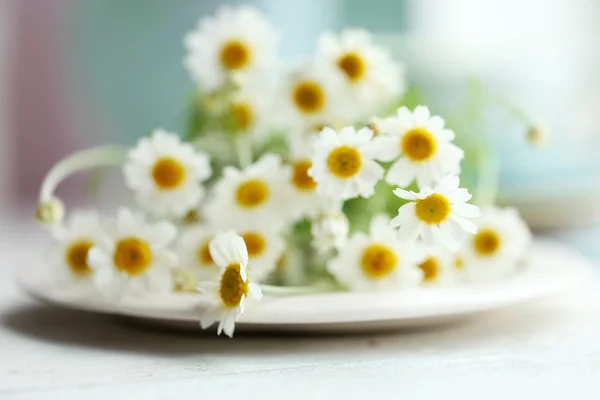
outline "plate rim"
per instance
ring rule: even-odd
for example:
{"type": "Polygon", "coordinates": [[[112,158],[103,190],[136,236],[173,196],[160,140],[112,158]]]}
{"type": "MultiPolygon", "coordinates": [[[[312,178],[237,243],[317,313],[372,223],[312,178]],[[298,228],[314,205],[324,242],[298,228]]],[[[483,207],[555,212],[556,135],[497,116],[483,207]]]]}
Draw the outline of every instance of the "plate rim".
{"type": "MultiPolygon", "coordinates": [[[[498,282],[451,288],[420,288],[413,290],[378,292],[344,292],[311,294],[281,297],[267,296],[254,309],[249,308],[239,321],[239,325],[304,325],[370,323],[400,321],[413,321],[421,319],[456,317],[499,309],[542,298],[562,291],[583,280],[592,271],[592,264],[576,250],[562,243],[551,240],[536,240],[532,246],[531,263],[535,263],[535,258],[552,256],[554,264],[569,260],[569,268],[561,271],[561,279],[557,279],[557,270],[535,285],[528,281],[540,274],[540,267],[534,265],[513,277],[498,282]],[[348,304],[372,303],[382,300],[377,307],[370,306],[355,310],[332,308],[328,311],[310,312],[298,312],[298,306],[300,302],[310,305],[319,304],[348,304]],[[449,302],[447,306],[440,307],[440,298],[449,302]],[[290,314],[286,306],[297,311],[290,314]]],[[[22,289],[35,300],[50,305],[87,312],[164,321],[191,322],[198,321],[204,303],[194,294],[171,293],[164,295],[156,295],[129,297],[120,303],[110,302],[96,294],[91,293],[88,285],[72,285],[65,289],[47,279],[47,274],[36,274],[42,266],[18,269],[17,279],[22,289]],[[171,306],[161,307],[156,303],[169,301],[171,306]]]]}

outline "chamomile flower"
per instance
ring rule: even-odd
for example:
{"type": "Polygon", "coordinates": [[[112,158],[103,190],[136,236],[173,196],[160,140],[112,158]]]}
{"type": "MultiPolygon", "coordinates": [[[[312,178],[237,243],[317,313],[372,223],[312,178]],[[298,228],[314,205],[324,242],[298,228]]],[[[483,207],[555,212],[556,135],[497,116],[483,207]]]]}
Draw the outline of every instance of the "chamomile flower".
{"type": "Polygon", "coordinates": [[[446,251],[437,254],[433,253],[424,253],[426,254],[418,263],[418,268],[422,270],[423,274],[423,286],[450,286],[459,281],[460,275],[460,269],[456,267],[456,260],[454,254],[446,251]]]}
{"type": "Polygon", "coordinates": [[[55,253],[54,266],[56,267],[54,271],[60,281],[73,281],[78,282],[89,281],[93,274],[93,270],[88,263],[88,256],[89,250],[95,246],[99,241],[102,228],[100,217],[96,212],[90,211],[75,211],[68,219],[64,225],[53,230],[53,235],[58,244],[55,253]]]}
{"type": "Polygon", "coordinates": [[[367,116],[402,94],[405,88],[402,65],[395,61],[387,50],[373,44],[370,33],[363,29],[346,29],[338,35],[331,33],[324,33],[320,36],[318,44],[318,56],[323,58],[343,75],[346,84],[345,88],[352,99],[356,104],[354,111],[362,116],[367,116]]]}
{"type": "Polygon", "coordinates": [[[127,209],[121,208],[118,213],[115,226],[105,230],[102,237],[91,249],[88,254],[88,263],[94,271],[94,282],[99,291],[110,297],[119,297],[129,291],[149,291],[168,292],[172,287],[171,268],[177,264],[177,256],[166,247],[176,237],[177,231],[172,224],[165,222],[150,224],[146,222],[141,214],[134,214],[127,209]]]}
{"type": "Polygon", "coordinates": [[[480,215],[479,207],[467,203],[471,196],[466,189],[459,188],[459,178],[455,176],[447,176],[433,189],[427,187],[423,188],[417,193],[398,188],[393,191],[396,196],[410,201],[398,209],[398,215],[391,221],[392,227],[399,227],[398,238],[404,240],[419,237],[423,238],[423,243],[430,249],[445,248],[452,252],[457,251],[464,241],[468,233],[476,233],[478,227],[470,220],[480,215]]]}
{"type": "Polygon", "coordinates": [[[207,202],[204,213],[211,226],[221,228],[229,228],[237,226],[262,226],[271,229],[277,229],[287,224],[290,218],[289,189],[290,171],[289,167],[283,165],[280,157],[274,154],[265,154],[260,159],[243,170],[239,170],[233,167],[226,167],[223,171],[223,177],[215,184],[212,196],[207,202]]]}
{"type": "Polygon", "coordinates": [[[365,198],[372,197],[376,183],[383,177],[384,168],[375,161],[380,151],[378,144],[373,138],[373,132],[367,128],[362,128],[357,131],[352,127],[345,127],[338,133],[329,128],[324,128],[318,138],[313,144],[314,154],[312,159],[313,165],[307,172],[317,183],[317,193],[333,198],[348,199],[360,196],[365,198]]]}
{"type": "Polygon", "coordinates": [[[279,260],[285,250],[285,242],[279,232],[273,230],[265,229],[258,225],[242,229],[237,229],[237,231],[244,241],[247,251],[249,259],[248,271],[255,281],[259,282],[263,280],[272,272],[276,269],[279,260]]]}
{"type": "Polygon", "coordinates": [[[317,184],[312,177],[308,174],[308,170],[312,167],[312,142],[311,137],[297,136],[292,137],[290,145],[290,164],[291,168],[290,187],[290,201],[294,203],[293,209],[294,219],[300,219],[306,217],[314,217],[327,200],[316,191],[317,184]]]}
{"type": "Polygon", "coordinates": [[[528,248],[531,244],[532,236],[527,226],[514,208],[508,208],[487,207],[482,209],[481,217],[476,220],[478,230],[475,235],[468,237],[462,249],[465,261],[464,268],[468,280],[492,280],[503,276],[515,270],[519,262],[523,259],[528,248]]]}
{"type": "Polygon", "coordinates": [[[209,158],[206,154],[195,151],[191,144],[182,143],[177,135],[158,129],[150,137],[141,139],[135,148],[129,152],[127,161],[123,168],[125,178],[127,186],[137,193],[137,200],[142,207],[157,216],[164,217],[171,216],[182,217],[189,211],[197,206],[204,195],[204,189],[201,183],[209,178],[212,172],[210,167],[209,158]]]}
{"type": "Polygon", "coordinates": [[[274,64],[278,35],[265,17],[257,10],[248,6],[233,7],[225,6],[219,9],[215,16],[201,18],[198,23],[197,29],[186,36],[184,43],[188,52],[184,63],[194,81],[207,92],[212,91],[224,85],[233,75],[248,73],[255,70],[267,69],[274,64]]]}
{"type": "Polygon", "coordinates": [[[417,286],[421,282],[423,275],[422,271],[418,268],[416,263],[420,256],[418,251],[419,247],[407,242],[398,241],[396,233],[389,225],[389,217],[382,215],[376,215],[371,222],[368,235],[361,232],[353,234],[348,241],[340,250],[339,255],[329,262],[327,268],[337,281],[353,290],[370,290],[408,288],[417,286]]]}
{"type": "Polygon", "coordinates": [[[348,238],[349,228],[349,222],[347,217],[341,210],[341,204],[338,208],[332,207],[323,211],[312,221],[311,232],[313,238],[312,243],[313,247],[320,253],[325,253],[333,249],[338,249],[344,246],[348,238]]]}
{"type": "Polygon", "coordinates": [[[266,139],[272,127],[272,122],[271,99],[273,98],[271,84],[272,78],[259,71],[245,75],[237,80],[238,88],[234,93],[231,101],[230,108],[231,115],[235,131],[238,135],[250,137],[251,141],[261,143],[266,139]]]}
{"type": "Polygon", "coordinates": [[[200,317],[200,325],[204,329],[219,321],[217,331],[219,335],[223,332],[229,337],[233,336],[235,324],[243,313],[247,297],[259,300],[263,297],[260,287],[252,282],[247,271],[248,263],[248,253],[243,239],[232,231],[228,231],[217,234],[210,244],[210,252],[213,259],[220,269],[220,273],[216,280],[201,282],[198,286],[198,290],[209,298],[210,304],[200,317]]]}
{"type": "Polygon", "coordinates": [[[460,163],[465,153],[451,142],[455,136],[454,132],[449,129],[445,128],[445,122],[440,116],[431,116],[428,108],[424,106],[419,106],[412,112],[405,107],[399,108],[396,116],[389,117],[379,122],[379,126],[383,135],[380,139],[386,142],[385,153],[381,158],[382,162],[397,159],[387,172],[386,182],[406,188],[415,178],[420,188],[436,184],[446,175],[458,175],[460,168],[460,163]]]}
{"type": "Polygon", "coordinates": [[[310,130],[316,126],[328,125],[334,121],[345,120],[349,115],[348,102],[343,93],[343,79],[336,70],[327,64],[313,61],[293,70],[289,71],[283,79],[281,84],[279,104],[281,108],[278,117],[278,123],[280,127],[289,130],[295,129],[310,130]]]}
{"type": "Polygon", "coordinates": [[[190,270],[197,276],[198,280],[210,280],[217,276],[220,271],[211,256],[209,248],[209,242],[213,239],[215,232],[207,226],[201,225],[197,225],[183,231],[178,240],[177,247],[180,260],[180,266],[190,270]]]}

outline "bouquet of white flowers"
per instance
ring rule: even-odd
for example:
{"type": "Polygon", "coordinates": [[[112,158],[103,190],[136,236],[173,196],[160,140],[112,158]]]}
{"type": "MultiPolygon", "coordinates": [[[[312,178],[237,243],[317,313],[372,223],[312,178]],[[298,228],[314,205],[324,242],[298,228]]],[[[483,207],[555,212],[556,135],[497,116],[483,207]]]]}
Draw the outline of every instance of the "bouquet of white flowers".
{"type": "Polygon", "coordinates": [[[222,7],[215,16],[200,19],[197,29],[186,36],[186,67],[197,86],[190,103],[188,131],[183,141],[177,134],[157,129],[131,149],[115,146],[88,149],[63,159],[49,172],[41,190],[37,219],[51,226],[56,242],[56,276],[75,284],[86,282],[115,303],[125,296],[162,292],[192,292],[210,305],[198,316],[203,328],[218,322],[218,331],[231,336],[248,299],[259,300],[263,294],[277,296],[332,291],[398,290],[436,285],[451,285],[478,279],[495,279],[514,271],[525,256],[531,234],[514,209],[494,208],[490,194],[477,198],[479,206],[469,203],[472,196],[460,183],[461,163],[465,155],[444,119],[420,104],[415,90],[407,89],[403,66],[386,49],[374,43],[369,32],[358,29],[345,30],[340,34],[325,33],[319,38],[317,54],[303,62],[283,68],[276,56],[278,34],[260,12],[248,7],[222,7]],[[53,194],[60,181],[78,170],[120,164],[127,186],[134,192],[140,210],[120,209],[114,219],[92,211],[75,211],[63,222],[64,206],[53,194]]]}

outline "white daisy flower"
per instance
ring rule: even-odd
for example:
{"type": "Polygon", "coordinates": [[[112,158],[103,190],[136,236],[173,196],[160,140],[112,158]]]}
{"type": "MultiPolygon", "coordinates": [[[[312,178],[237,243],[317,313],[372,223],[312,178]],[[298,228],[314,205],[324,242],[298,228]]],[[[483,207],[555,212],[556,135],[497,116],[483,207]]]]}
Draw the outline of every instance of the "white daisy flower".
{"type": "Polygon", "coordinates": [[[281,110],[276,116],[281,128],[288,130],[300,128],[304,131],[312,129],[316,126],[327,125],[335,121],[344,120],[349,116],[348,102],[343,93],[343,79],[337,71],[327,64],[313,61],[289,72],[283,79],[279,103],[281,110]]]}
{"type": "Polygon", "coordinates": [[[257,300],[262,298],[261,288],[257,284],[252,283],[247,271],[248,263],[248,253],[243,239],[232,231],[217,234],[210,244],[210,251],[213,259],[220,269],[220,274],[217,280],[202,282],[198,285],[198,291],[208,296],[210,302],[209,306],[200,317],[200,325],[204,329],[219,321],[217,332],[220,336],[223,331],[229,338],[233,336],[235,325],[244,311],[246,300],[248,296],[257,300]]]}
{"type": "Polygon", "coordinates": [[[259,143],[263,142],[268,136],[272,129],[273,121],[271,106],[271,101],[274,96],[271,86],[272,77],[258,71],[247,75],[235,81],[240,85],[234,93],[230,105],[233,124],[237,134],[244,136],[248,136],[252,141],[259,143]]]}
{"type": "Polygon", "coordinates": [[[476,220],[478,230],[476,234],[467,238],[461,252],[464,257],[464,271],[469,280],[493,280],[515,271],[519,261],[523,260],[532,240],[531,232],[516,210],[512,208],[484,207],[482,211],[481,217],[476,220]]]}
{"type": "Polygon", "coordinates": [[[239,226],[261,226],[270,229],[277,229],[286,225],[290,221],[289,189],[290,171],[289,167],[283,165],[280,156],[273,154],[265,154],[257,161],[241,171],[233,167],[226,167],[223,171],[223,177],[216,183],[211,197],[204,208],[204,214],[212,227],[227,228],[239,226]]]}
{"type": "Polygon", "coordinates": [[[291,188],[290,193],[291,197],[290,201],[294,204],[293,209],[294,219],[301,219],[307,217],[314,217],[328,200],[316,192],[317,184],[312,177],[308,174],[308,170],[312,167],[312,139],[309,137],[295,136],[291,140],[290,147],[290,161],[291,171],[290,184],[291,188]]]}
{"type": "Polygon", "coordinates": [[[362,128],[357,131],[352,127],[345,127],[338,133],[332,129],[328,128],[323,129],[318,139],[313,142],[314,154],[312,159],[313,165],[307,172],[317,183],[317,193],[330,197],[344,200],[360,196],[365,198],[372,197],[376,183],[383,177],[384,168],[375,161],[381,151],[377,138],[373,140],[373,132],[367,128],[362,128]]]}
{"type": "Polygon", "coordinates": [[[312,221],[311,230],[313,247],[320,253],[325,253],[333,249],[339,249],[344,246],[348,238],[349,230],[349,221],[345,214],[341,211],[341,204],[337,207],[331,207],[325,210],[317,217],[312,221]]]}
{"type": "Polygon", "coordinates": [[[60,281],[71,282],[80,282],[89,281],[93,274],[93,270],[88,263],[88,251],[98,243],[102,229],[102,224],[98,213],[91,211],[76,211],[71,215],[63,226],[58,227],[52,231],[54,237],[58,244],[54,253],[54,271],[60,281]]]}
{"type": "Polygon", "coordinates": [[[455,284],[459,281],[460,275],[460,268],[457,267],[455,254],[446,251],[436,254],[431,253],[427,254],[419,261],[417,265],[423,272],[423,286],[450,286],[455,284]]]}
{"type": "Polygon", "coordinates": [[[134,149],[130,150],[127,161],[123,168],[126,185],[137,193],[137,200],[142,207],[157,216],[164,217],[171,216],[182,217],[189,211],[196,207],[204,196],[204,189],[201,183],[209,178],[212,173],[208,155],[196,151],[191,144],[181,142],[177,135],[158,128],[149,138],[142,138],[134,149]]]}
{"type": "Polygon", "coordinates": [[[399,108],[396,116],[386,118],[378,123],[382,133],[381,140],[387,144],[383,147],[381,161],[397,160],[390,168],[386,176],[386,182],[406,188],[415,178],[420,188],[437,184],[445,175],[458,175],[460,171],[460,162],[464,155],[464,151],[451,142],[456,137],[453,131],[444,127],[446,122],[439,116],[431,116],[427,107],[419,106],[412,112],[405,107],[399,108]]]}
{"type": "Polygon", "coordinates": [[[275,61],[278,35],[267,19],[257,10],[248,6],[233,7],[223,6],[217,12],[215,16],[204,17],[199,20],[197,29],[186,36],[184,42],[188,52],[184,63],[194,81],[207,92],[215,90],[222,86],[235,74],[244,74],[252,71],[267,69],[273,65],[275,61]]]}
{"type": "Polygon", "coordinates": [[[129,291],[153,291],[166,292],[172,289],[171,268],[177,264],[177,256],[166,247],[176,236],[177,230],[172,224],[165,222],[150,224],[146,223],[142,214],[133,214],[129,209],[121,208],[118,213],[115,226],[105,231],[102,237],[88,253],[88,263],[94,271],[94,283],[101,292],[111,297],[118,297],[129,291]]]}
{"type": "Polygon", "coordinates": [[[405,90],[404,69],[402,65],[394,60],[387,50],[372,43],[371,34],[365,29],[345,29],[339,36],[328,32],[321,35],[318,42],[318,56],[324,58],[327,62],[340,71],[345,80],[348,94],[356,104],[354,111],[362,117],[366,117],[402,94],[405,90]]]}
{"type": "Polygon", "coordinates": [[[423,277],[423,273],[417,266],[416,262],[421,257],[418,251],[419,247],[407,242],[402,242],[397,239],[396,232],[390,228],[388,216],[378,215],[372,219],[368,235],[361,232],[353,234],[348,241],[340,250],[339,255],[329,262],[327,268],[337,281],[353,290],[372,290],[410,288],[419,285],[423,277]]]}
{"type": "Polygon", "coordinates": [[[282,237],[277,231],[265,229],[258,225],[251,228],[237,229],[237,231],[244,241],[247,251],[249,259],[249,263],[248,270],[255,281],[259,282],[264,280],[272,272],[276,269],[277,264],[285,250],[286,244],[282,237]]]}
{"type": "Polygon", "coordinates": [[[209,248],[210,241],[213,239],[215,232],[207,226],[202,225],[198,225],[189,228],[183,231],[178,240],[177,247],[180,260],[180,266],[187,269],[191,270],[199,280],[210,280],[216,277],[219,273],[219,269],[212,259],[209,248]]]}
{"type": "Polygon", "coordinates": [[[392,227],[399,227],[398,236],[400,240],[405,240],[420,237],[428,248],[433,249],[444,247],[453,252],[457,251],[464,241],[468,233],[474,233],[478,230],[475,224],[470,219],[480,216],[479,207],[467,203],[471,196],[466,189],[459,188],[459,178],[455,176],[446,176],[435,189],[426,187],[421,189],[419,193],[408,191],[398,188],[393,192],[397,196],[410,202],[399,208],[398,215],[391,221],[392,227]]]}

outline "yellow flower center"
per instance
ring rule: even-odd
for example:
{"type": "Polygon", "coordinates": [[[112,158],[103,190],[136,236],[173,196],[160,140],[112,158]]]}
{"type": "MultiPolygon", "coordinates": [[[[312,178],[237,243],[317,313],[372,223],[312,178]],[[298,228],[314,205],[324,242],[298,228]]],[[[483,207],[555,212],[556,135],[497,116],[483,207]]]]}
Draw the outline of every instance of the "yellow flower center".
{"type": "Polygon", "coordinates": [[[248,232],[241,235],[246,245],[249,257],[256,257],[261,255],[264,251],[266,247],[266,242],[262,235],[258,233],[254,232],[248,232]]]}
{"type": "Polygon", "coordinates": [[[160,189],[169,190],[175,189],[183,183],[186,171],[184,166],[181,163],[174,159],[169,157],[165,157],[157,160],[152,169],[152,176],[155,183],[160,189]]]}
{"type": "Polygon", "coordinates": [[[235,123],[236,128],[244,131],[249,129],[253,122],[254,116],[251,108],[249,104],[245,103],[236,103],[232,105],[232,112],[235,123]]]}
{"type": "Polygon", "coordinates": [[[240,264],[232,264],[227,266],[221,277],[219,294],[222,301],[226,307],[233,308],[238,306],[243,296],[247,295],[248,291],[248,281],[244,282],[240,274],[240,264]]]}
{"type": "Polygon", "coordinates": [[[423,271],[423,277],[425,282],[430,282],[434,280],[439,276],[440,270],[440,265],[438,261],[435,257],[430,257],[417,266],[423,271]]]}
{"type": "Polygon", "coordinates": [[[447,198],[440,194],[435,193],[423,199],[416,200],[416,215],[418,219],[428,224],[439,224],[445,221],[450,214],[451,209],[450,204],[447,198]]]}
{"type": "Polygon", "coordinates": [[[401,143],[401,151],[410,159],[414,161],[424,161],[432,157],[435,153],[437,146],[435,139],[429,131],[423,128],[414,128],[404,134],[401,143]]]}
{"type": "Polygon", "coordinates": [[[208,265],[213,264],[213,260],[211,255],[210,252],[209,246],[210,240],[208,240],[200,246],[197,253],[197,258],[200,265],[204,266],[208,265]]]}
{"type": "Polygon", "coordinates": [[[313,163],[309,160],[302,160],[297,162],[293,165],[292,184],[301,191],[312,191],[316,188],[317,184],[308,174],[308,169],[310,169],[313,163]]]}
{"type": "Polygon", "coordinates": [[[455,269],[460,270],[462,270],[464,267],[465,262],[462,256],[455,256],[454,261],[454,265],[455,269]]]}
{"type": "Polygon", "coordinates": [[[357,53],[351,52],[343,55],[338,59],[337,64],[340,69],[342,69],[351,82],[355,82],[359,81],[365,74],[366,70],[366,66],[364,61],[357,53]]]}
{"type": "Polygon", "coordinates": [[[77,275],[87,275],[93,272],[88,264],[87,259],[88,253],[90,249],[94,246],[94,243],[88,240],[81,240],[71,244],[66,251],[65,256],[66,261],[71,271],[72,272],[77,275]]]}
{"type": "Polygon", "coordinates": [[[253,179],[242,183],[238,187],[236,193],[236,200],[239,205],[248,208],[253,208],[259,206],[268,200],[270,193],[268,185],[260,179],[253,179]]]}
{"type": "Polygon", "coordinates": [[[223,45],[220,54],[220,62],[224,69],[231,70],[235,70],[244,68],[251,62],[251,53],[249,48],[242,42],[238,40],[231,40],[223,45]]]}
{"type": "Polygon", "coordinates": [[[317,82],[311,81],[302,81],[297,83],[292,92],[292,99],[295,105],[303,112],[309,114],[315,113],[321,111],[325,104],[325,95],[321,87],[317,82]]]}
{"type": "Polygon", "coordinates": [[[145,242],[136,238],[131,237],[120,240],[117,244],[114,254],[114,265],[120,270],[130,275],[140,275],[149,267],[152,261],[152,253],[149,245],[145,242]]]}
{"type": "Polygon", "coordinates": [[[355,148],[348,146],[340,146],[330,152],[327,162],[328,167],[332,174],[340,178],[345,179],[351,178],[359,172],[362,165],[362,158],[360,153],[355,148]]]}
{"type": "Polygon", "coordinates": [[[384,278],[394,271],[398,263],[398,258],[395,252],[385,245],[374,243],[369,246],[363,251],[360,262],[361,268],[364,274],[371,279],[380,279],[384,278]]]}
{"type": "Polygon", "coordinates": [[[501,242],[500,236],[494,231],[489,229],[485,229],[480,231],[473,237],[473,245],[477,253],[483,256],[491,256],[499,249],[501,242]]]}

